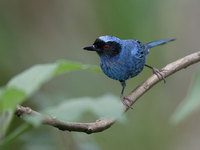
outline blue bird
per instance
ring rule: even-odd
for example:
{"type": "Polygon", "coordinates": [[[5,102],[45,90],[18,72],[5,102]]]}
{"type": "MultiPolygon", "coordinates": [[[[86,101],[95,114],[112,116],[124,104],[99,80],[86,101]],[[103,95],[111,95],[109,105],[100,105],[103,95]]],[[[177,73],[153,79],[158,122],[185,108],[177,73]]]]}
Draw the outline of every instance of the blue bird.
{"type": "Polygon", "coordinates": [[[120,81],[121,85],[122,85],[122,89],[120,98],[121,98],[123,104],[128,107],[131,108],[131,107],[126,101],[126,100],[131,101],[131,100],[125,97],[123,93],[126,86],[126,82],[125,81],[136,76],[137,75],[143,70],[144,66],[145,66],[152,69],[155,74],[161,79],[161,78],[165,81],[164,77],[162,75],[159,70],[153,67],[146,64],[146,57],[148,53],[149,55],[149,49],[158,45],[161,45],[174,40],[176,39],[167,39],[153,42],[145,44],[142,43],[138,40],[133,39],[123,40],[113,36],[100,36],[100,37],[96,39],[92,46],[85,47],[82,49],[90,51],[96,51],[97,53],[100,57],[101,63],[100,65],[102,70],[106,75],[112,79],[120,81]]]}

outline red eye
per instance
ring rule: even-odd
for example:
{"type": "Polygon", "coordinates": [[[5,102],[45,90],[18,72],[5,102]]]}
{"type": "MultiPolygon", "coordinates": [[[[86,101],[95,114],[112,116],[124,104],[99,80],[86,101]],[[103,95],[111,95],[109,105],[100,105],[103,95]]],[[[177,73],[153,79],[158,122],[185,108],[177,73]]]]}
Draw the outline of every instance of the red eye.
{"type": "Polygon", "coordinates": [[[108,50],[109,49],[109,45],[104,45],[104,50],[108,50]]]}

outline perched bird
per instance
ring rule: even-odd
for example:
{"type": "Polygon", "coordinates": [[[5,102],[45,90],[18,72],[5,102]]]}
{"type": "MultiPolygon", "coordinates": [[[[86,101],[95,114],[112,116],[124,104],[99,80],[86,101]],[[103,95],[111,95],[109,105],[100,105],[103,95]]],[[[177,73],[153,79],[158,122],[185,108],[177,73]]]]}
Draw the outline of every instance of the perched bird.
{"type": "Polygon", "coordinates": [[[131,101],[131,100],[125,97],[123,93],[126,86],[126,82],[125,81],[137,75],[143,70],[144,66],[145,66],[152,69],[155,74],[160,78],[161,78],[165,81],[164,77],[162,75],[159,70],[146,64],[146,57],[149,52],[150,48],[154,47],[158,45],[164,44],[168,42],[175,40],[173,39],[167,39],[153,42],[145,44],[142,43],[138,40],[133,39],[123,40],[113,36],[100,36],[100,37],[96,39],[92,46],[85,47],[82,49],[90,51],[96,51],[98,55],[99,55],[101,60],[101,64],[100,65],[103,72],[109,77],[120,82],[122,86],[121,96],[120,97],[122,101],[123,104],[128,107],[131,108],[131,107],[126,101],[126,100],[131,101]]]}

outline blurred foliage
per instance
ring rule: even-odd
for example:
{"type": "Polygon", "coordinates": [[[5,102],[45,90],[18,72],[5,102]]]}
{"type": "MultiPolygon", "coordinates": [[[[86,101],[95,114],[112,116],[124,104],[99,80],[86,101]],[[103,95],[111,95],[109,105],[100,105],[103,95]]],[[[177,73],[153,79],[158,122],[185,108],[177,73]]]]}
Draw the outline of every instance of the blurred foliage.
{"type": "MultiPolygon", "coordinates": [[[[8,127],[9,127],[9,123],[11,123],[11,119],[13,115],[14,110],[15,110],[17,105],[22,103],[25,100],[31,96],[46,82],[52,78],[54,76],[63,73],[81,69],[86,69],[96,71],[100,71],[99,67],[97,67],[89,65],[83,65],[79,63],[75,63],[66,61],[60,61],[60,62],[53,64],[38,65],[33,67],[26,71],[18,75],[10,80],[5,88],[1,90],[0,96],[0,115],[1,113],[0,119],[0,123],[2,126],[0,135],[4,136],[8,127]]],[[[18,134],[15,132],[13,132],[14,136],[18,134]]],[[[38,122],[36,117],[34,124],[36,121],[38,122]]],[[[20,129],[18,133],[21,133],[20,129]]],[[[80,113],[82,112],[81,110],[80,113]]]]}
{"type": "Polygon", "coordinates": [[[174,124],[180,123],[182,121],[192,114],[200,109],[200,70],[199,68],[196,74],[195,79],[192,85],[191,86],[187,96],[178,107],[172,117],[170,121],[174,124]]]}
{"type": "Polygon", "coordinates": [[[29,97],[38,90],[41,86],[43,84],[52,78],[52,77],[61,73],[68,72],[75,70],[82,69],[86,69],[96,71],[100,71],[99,67],[92,66],[88,65],[82,65],[77,63],[67,62],[62,61],[54,64],[40,65],[35,66],[24,72],[11,79],[8,83],[5,89],[1,92],[0,103],[0,114],[4,113],[5,112],[9,109],[15,109],[15,107],[29,97]]]}
{"type": "Polygon", "coordinates": [[[13,110],[8,110],[8,111],[4,113],[1,115],[0,116],[0,128],[1,126],[0,131],[0,138],[3,138],[4,135],[6,135],[8,128],[12,120],[13,114],[13,110]]]}
{"type": "MultiPolygon", "coordinates": [[[[85,64],[99,64],[99,59],[96,54],[82,51],[82,47],[89,45],[94,41],[96,37],[103,35],[113,35],[123,39],[133,38],[146,42],[167,38],[176,38],[177,40],[171,44],[164,46],[153,48],[147,59],[147,63],[157,68],[161,68],[166,64],[195,51],[199,49],[199,40],[200,30],[196,30],[200,27],[199,10],[200,1],[196,0],[171,0],[167,1],[163,0],[133,0],[121,1],[111,0],[93,1],[89,0],[83,1],[78,0],[68,1],[8,1],[0,1],[0,86],[4,86],[0,91],[0,113],[4,112],[0,117],[0,140],[5,137],[5,143],[11,143],[0,149],[7,150],[13,149],[28,150],[36,149],[51,150],[59,149],[60,150],[89,150],[102,149],[107,150],[114,149],[161,150],[178,150],[199,149],[200,129],[199,131],[200,120],[198,119],[199,111],[190,116],[188,119],[177,126],[171,126],[168,121],[174,111],[186,94],[190,82],[194,83],[190,89],[188,96],[184,101],[185,105],[179,105],[184,109],[176,109],[182,112],[179,118],[186,117],[193,111],[192,107],[197,110],[198,100],[192,95],[196,95],[198,76],[193,82],[192,77],[196,73],[197,64],[190,67],[183,71],[179,72],[167,79],[167,84],[159,84],[141,98],[134,106],[133,110],[126,113],[128,122],[121,124],[117,123],[109,129],[104,132],[92,135],[63,132],[48,126],[41,126],[38,128],[30,128],[29,124],[24,124],[24,121],[13,116],[13,108],[19,103],[44,113],[46,109],[55,106],[63,109],[61,104],[65,104],[68,106],[68,100],[84,99],[88,97],[87,104],[92,100],[93,104],[106,93],[112,93],[118,97],[121,89],[120,84],[113,80],[107,78],[101,73],[82,71],[77,70],[84,69],[84,65],[80,69],[76,64],[73,68],[77,71],[62,75],[43,85],[48,80],[55,75],[51,71],[51,65],[59,64],[61,68],[57,70],[58,74],[66,72],[69,66],[74,65],[74,61],[66,67],[63,61],[54,64],[50,64],[50,69],[30,73],[27,79],[18,79],[6,84],[12,77],[36,64],[46,64],[57,60],[64,59],[71,60],[85,64]],[[40,73],[44,75],[38,80],[37,77],[40,73]],[[186,99],[188,99],[188,108],[186,109],[187,104],[186,99]],[[35,86],[29,88],[29,84],[35,86]],[[6,109],[2,108],[4,103],[6,109]],[[11,108],[6,113],[7,108],[11,108]],[[32,73],[36,74],[35,78],[32,73]]],[[[126,93],[131,91],[151,74],[151,71],[145,69],[142,73],[133,79],[127,81],[126,93]]],[[[82,120],[92,120],[96,118],[87,112],[84,116],[80,115],[82,120]]],[[[115,107],[107,113],[115,112],[115,107]]],[[[84,103],[82,107],[89,108],[84,103]]],[[[91,67],[92,70],[100,69],[91,67]]]]}
{"type": "MultiPolygon", "coordinates": [[[[61,103],[57,106],[52,106],[43,110],[40,112],[44,115],[38,116],[27,116],[26,115],[25,120],[31,124],[37,127],[42,124],[42,120],[45,115],[50,115],[50,116],[59,120],[70,122],[84,122],[83,118],[86,114],[89,115],[89,114],[96,115],[96,119],[103,118],[115,118],[122,122],[126,121],[125,120],[125,116],[122,113],[122,109],[120,108],[121,104],[118,97],[108,94],[103,96],[95,99],[97,100],[95,101],[94,102],[94,98],[88,97],[84,97],[73,99],[68,99],[64,102],[61,103]]],[[[88,121],[93,122],[94,122],[94,119],[88,121]]]]}
{"type": "Polygon", "coordinates": [[[117,118],[120,120],[118,121],[123,121],[125,119],[123,114],[123,117],[122,114],[122,110],[120,106],[121,102],[119,101],[119,97],[114,96],[109,94],[96,98],[95,102],[94,99],[95,98],[88,97],[84,97],[72,99],[68,99],[68,100],[63,102],[57,106],[52,107],[47,109],[42,112],[45,114],[47,114],[61,120],[66,121],[74,122],[81,121],[85,121],[83,120],[82,119],[84,114],[86,114],[89,112],[95,115],[97,115],[97,119],[102,117],[103,118],[107,117],[110,118],[117,118]]]}

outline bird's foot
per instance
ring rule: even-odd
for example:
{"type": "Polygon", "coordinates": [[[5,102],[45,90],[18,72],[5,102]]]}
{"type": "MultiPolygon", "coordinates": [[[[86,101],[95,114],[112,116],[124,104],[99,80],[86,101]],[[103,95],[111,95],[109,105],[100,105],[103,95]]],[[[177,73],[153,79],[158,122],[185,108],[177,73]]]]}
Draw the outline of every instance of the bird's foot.
{"type": "Polygon", "coordinates": [[[156,74],[159,79],[164,81],[165,84],[166,82],[166,81],[164,77],[161,72],[157,69],[153,67],[152,66],[153,74],[154,72],[155,76],[156,74]]]}
{"type": "Polygon", "coordinates": [[[129,108],[133,109],[134,108],[130,106],[127,102],[127,101],[131,102],[133,101],[123,95],[122,96],[122,93],[120,97],[123,104],[124,105],[129,108]]]}

